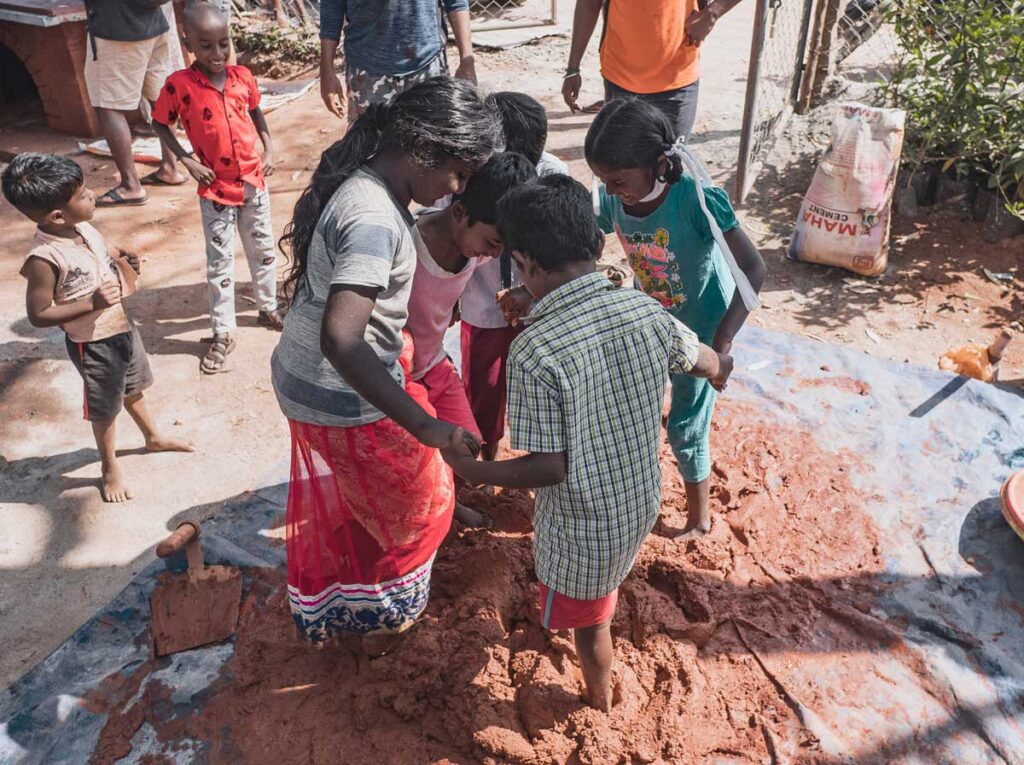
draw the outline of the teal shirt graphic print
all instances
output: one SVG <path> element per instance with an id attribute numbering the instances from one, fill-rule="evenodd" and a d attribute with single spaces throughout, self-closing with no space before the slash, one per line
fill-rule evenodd
<path id="1" fill-rule="evenodd" d="M 677 318 L 696 332 L 702 342 L 709 343 L 735 292 L 735 284 L 722 254 L 714 240 L 698 199 L 694 179 L 684 174 L 680 181 L 671 185 L 665 199 L 657 209 L 643 218 L 626 214 L 619 198 L 607 194 L 603 186 L 599 189 L 600 207 L 598 222 L 604 233 L 615 233 L 623 247 L 640 289 L 659 302 Z M 704 188 L 706 205 L 724 233 L 739 224 L 726 193 L 716 187 Z"/>

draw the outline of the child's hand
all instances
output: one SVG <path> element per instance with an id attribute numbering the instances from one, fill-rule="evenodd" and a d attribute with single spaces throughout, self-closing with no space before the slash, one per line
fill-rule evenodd
<path id="1" fill-rule="evenodd" d="M 520 318 L 528 313 L 532 300 L 530 293 L 522 286 L 501 291 L 496 294 L 496 302 L 501 310 L 507 323 L 511 326 L 517 326 Z"/>
<path id="2" fill-rule="evenodd" d="M 604 274 L 609 281 L 617 288 L 621 288 L 628 278 L 630 273 L 625 269 L 619 266 L 612 265 L 605 268 Z"/>
<path id="3" fill-rule="evenodd" d="M 478 450 L 474 450 L 475 439 L 462 428 L 457 427 L 452 431 L 449 443 L 441 449 L 442 455 L 446 462 L 453 465 L 461 460 L 475 460 Z"/>
<path id="4" fill-rule="evenodd" d="M 137 274 L 141 274 L 141 264 L 139 256 L 135 253 L 119 249 L 119 256 L 123 258 L 135 272 Z"/>
<path id="5" fill-rule="evenodd" d="M 269 176 L 273 174 L 274 170 L 274 159 L 273 152 L 269 149 L 264 152 L 262 159 L 263 171 L 265 176 Z"/>
<path id="6" fill-rule="evenodd" d="M 115 280 L 103 282 L 100 286 L 92 295 L 92 302 L 94 310 L 99 310 L 111 307 L 121 302 L 121 290 L 119 282 Z"/>
<path id="7" fill-rule="evenodd" d="M 721 392 L 726 388 L 727 382 L 734 368 L 734 362 L 732 356 L 724 353 L 719 353 L 719 362 L 718 373 L 709 379 L 710 384 L 718 391 Z"/>
<path id="8" fill-rule="evenodd" d="M 211 184 L 215 179 L 215 174 L 213 170 L 203 164 L 193 157 L 187 156 L 182 158 L 182 162 L 192 177 L 201 185 L 206 186 Z"/>
<path id="9" fill-rule="evenodd" d="M 452 313 L 449 324 L 449 328 L 453 326 L 460 321 L 461 317 L 461 305 L 457 302 L 454 307 Z"/>

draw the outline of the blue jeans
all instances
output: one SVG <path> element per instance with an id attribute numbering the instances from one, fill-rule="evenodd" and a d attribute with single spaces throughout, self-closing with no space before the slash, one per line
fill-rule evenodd
<path id="1" fill-rule="evenodd" d="M 698 99 L 699 81 L 677 89 L 651 94 L 638 94 L 624 89 L 604 78 L 605 101 L 626 97 L 635 97 L 648 102 L 664 113 L 672 125 L 677 137 L 689 137 L 695 121 Z"/>

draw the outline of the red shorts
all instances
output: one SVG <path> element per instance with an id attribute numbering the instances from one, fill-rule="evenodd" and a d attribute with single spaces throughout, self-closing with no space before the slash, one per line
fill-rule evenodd
<path id="1" fill-rule="evenodd" d="M 551 630 L 561 630 L 588 627 L 601 624 L 611 619 L 616 607 L 618 593 L 617 589 L 600 598 L 589 600 L 573 599 L 556 592 L 543 583 L 539 583 L 539 602 L 542 626 Z"/>
<path id="2" fill-rule="evenodd" d="M 505 367 L 509 350 L 513 340 L 524 330 L 524 326 L 490 329 L 474 327 L 463 321 L 461 327 L 462 378 L 474 417 L 480 429 L 480 434 L 485 444 L 497 444 L 503 438 L 506 404 L 506 376 Z"/>
<path id="3" fill-rule="evenodd" d="M 447 358 L 443 358 L 418 381 L 427 391 L 428 402 L 436 409 L 436 418 L 463 428 L 479 437 L 480 431 L 474 418 L 464 387 L 451 361 Z"/>

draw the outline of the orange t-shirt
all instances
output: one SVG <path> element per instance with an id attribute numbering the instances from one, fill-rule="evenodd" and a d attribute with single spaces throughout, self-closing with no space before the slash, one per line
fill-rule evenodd
<path id="1" fill-rule="evenodd" d="M 606 29 L 600 51 L 601 70 L 604 77 L 621 88 L 639 94 L 658 93 L 684 87 L 697 81 L 699 77 L 699 48 L 688 44 L 684 30 L 686 18 L 697 9 L 697 0 L 610 0 L 607 7 Z"/>

